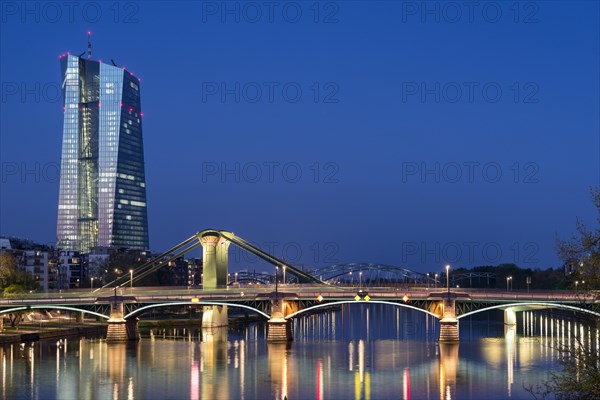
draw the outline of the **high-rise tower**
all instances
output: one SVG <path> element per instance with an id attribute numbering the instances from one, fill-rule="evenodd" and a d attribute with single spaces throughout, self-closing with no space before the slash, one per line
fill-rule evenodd
<path id="1" fill-rule="evenodd" d="M 60 56 L 64 105 L 64 119 L 57 229 L 58 248 L 86 252 L 97 246 L 136 249 L 148 249 L 149 245 L 142 131 L 142 114 L 140 104 L 140 80 L 124 68 L 69 54 Z M 89 48 L 88 57 L 92 56 Z"/>

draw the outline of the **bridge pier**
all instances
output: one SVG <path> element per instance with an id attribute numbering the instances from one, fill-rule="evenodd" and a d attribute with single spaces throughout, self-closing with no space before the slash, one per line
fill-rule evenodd
<path id="1" fill-rule="evenodd" d="M 110 310 L 110 317 L 108 321 L 107 335 L 106 338 L 107 343 L 119 343 L 126 342 L 130 340 L 139 340 L 140 337 L 137 323 L 138 319 L 137 318 L 127 321 L 123 318 L 123 302 L 122 297 L 114 296 L 110 302 L 111 309 Z"/>
<path id="2" fill-rule="evenodd" d="M 228 249 L 230 242 L 222 237 L 216 232 L 207 232 L 201 238 L 201 242 L 203 249 L 203 288 L 208 289 L 225 288 L 227 285 L 228 261 Z"/>
<path id="3" fill-rule="evenodd" d="M 82 312 L 80 312 L 76 314 L 76 322 L 79 323 L 83 323 L 84 321 L 84 313 Z"/>
<path id="4" fill-rule="evenodd" d="M 449 294 L 443 299 L 443 313 L 442 318 L 440 321 L 440 329 L 439 342 L 443 342 L 447 343 L 458 342 L 459 340 L 458 320 L 456 316 L 455 298 L 451 297 L 451 293 L 447 293 Z"/>
<path id="5" fill-rule="evenodd" d="M 516 315 L 516 311 L 514 308 L 510 307 L 504 310 L 504 324 L 510 326 L 516 326 L 517 322 Z"/>
<path id="6" fill-rule="evenodd" d="M 202 323 L 202 328 L 207 328 L 228 327 L 228 306 L 203 306 Z"/>
<path id="7" fill-rule="evenodd" d="M 291 321 L 285 319 L 285 301 L 276 298 L 271 300 L 271 317 L 268 322 L 268 332 L 267 341 L 271 343 L 282 342 L 288 342 L 293 340 Z"/>

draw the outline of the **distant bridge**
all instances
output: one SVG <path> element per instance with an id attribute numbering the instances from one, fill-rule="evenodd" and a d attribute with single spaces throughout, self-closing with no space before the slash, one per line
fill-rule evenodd
<path id="1" fill-rule="evenodd" d="M 440 286 L 444 286 L 446 281 L 445 275 L 415 272 L 407 268 L 387 264 L 367 263 L 349 263 L 345 264 L 337 264 L 313 270 L 309 272 L 314 277 L 325 283 L 338 286 L 357 286 L 364 284 L 371 287 L 376 286 L 391 286 L 415 284 L 433 288 Z M 474 280 L 476 284 L 484 283 L 488 286 L 496 283 L 496 274 L 489 272 L 467 272 L 469 273 L 450 274 L 450 283 L 453 288 L 457 285 L 471 287 Z"/>

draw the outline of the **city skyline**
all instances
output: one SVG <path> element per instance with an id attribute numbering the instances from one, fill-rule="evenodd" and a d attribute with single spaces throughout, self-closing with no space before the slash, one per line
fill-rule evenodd
<path id="1" fill-rule="evenodd" d="M 400 4 L 342 3 L 337 11 L 323 7 L 318 17 L 307 5 L 298 23 L 277 15 L 273 24 L 265 17 L 257 23 L 203 7 L 208 2 L 182 7 L 166 7 L 161 3 L 142 3 L 134 17 L 124 11 L 117 16 L 107 8 L 100 20 L 92 23 L 81 16 L 50 25 L 48 21 L 26 24 L 9 14 L 2 26 L 2 77 L 3 91 L 1 129 L 2 185 L 0 219 L 0 233 L 54 243 L 59 180 L 56 172 L 59 163 L 62 98 L 53 92 L 62 85 L 56 75 L 56 57 L 68 51 L 76 55 L 86 50 L 85 32 L 92 30 L 95 57 L 128 67 L 144 82 L 144 126 L 151 249 L 161 251 L 205 228 L 228 229 L 297 264 L 320 266 L 348 262 L 373 262 L 403 266 L 418 271 L 441 269 L 447 262 L 460 266 L 513 262 L 525 268 L 560 266 L 554 247 L 556 236 L 567 237 L 574 231 L 577 216 L 590 223 L 595 216 L 587 188 L 598 184 L 598 71 L 596 13 L 581 5 L 543 4 L 534 21 L 515 20 L 514 9 L 504 8 L 500 22 L 490 22 L 480 17 L 455 23 L 407 14 Z M 234 254 L 231 262 L 241 268 L 255 264 Z M 177 21 L 169 30 L 155 29 L 165 19 Z M 556 26 L 575 24 L 579 28 L 558 32 Z M 8 38 L 18 37 L 29 46 L 21 46 Z"/>

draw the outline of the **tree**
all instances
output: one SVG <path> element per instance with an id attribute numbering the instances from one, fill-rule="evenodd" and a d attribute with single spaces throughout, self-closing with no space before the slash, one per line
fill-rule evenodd
<path id="1" fill-rule="evenodd" d="M 535 390 L 528 389 L 535 396 L 545 398 L 550 395 L 554 395 L 559 399 L 600 399 L 600 360 L 598 349 L 594 349 L 590 344 L 586 345 L 577 337 L 573 346 L 569 343 L 564 343 L 558 346 L 560 360 L 563 370 L 552 374 L 549 380 Z M 594 288 L 600 288 L 600 187 L 590 190 L 591 197 L 598 212 L 598 228 L 588 228 L 578 218 L 576 226 L 577 232 L 570 240 L 557 239 L 557 248 L 559 256 L 566 262 L 576 261 L 580 268 L 576 273 L 578 278 L 586 280 L 586 286 Z M 600 327 L 600 319 L 596 322 Z"/>
<path id="2" fill-rule="evenodd" d="M 4 252 L 0 254 L 0 287 L 2 290 L 14 282 L 17 271 L 17 261 L 15 257 L 10 253 Z"/>
<path id="3" fill-rule="evenodd" d="M 578 280 L 584 280 L 586 283 L 586 287 L 593 289 L 600 289 L 600 186 L 589 190 L 594 205 L 598 213 L 596 228 L 589 228 L 578 218 L 576 222 L 576 229 L 577 233 L 567 240 L 557 239 L 557 249 L 559 257 L 566 262 L 574 262 L 579 266 L 574 278 Z"/>
<path id="4" fill-rule="evenodd" d="M 16 259 L 13 254 L 5 252 L 0 254 L 0 289 L 4 295 L 12 296 L 31 290 L 35 290 L 39 288 L 39 286 L 35 280 L 34 276 L 30 272 L 19 270 L 17 267 L 18 264 Z"/>

